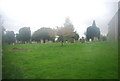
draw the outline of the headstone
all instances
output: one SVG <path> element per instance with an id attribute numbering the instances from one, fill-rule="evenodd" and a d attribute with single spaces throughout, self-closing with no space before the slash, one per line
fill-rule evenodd
<path id="1" fill-rule="evenodd" d="M 41 40 L 41 43 L 43 43 L 43 40 Z"/>
<path id="2" fill-rule="evenodd" d="M 93 39 L 89 39 L 89 42 L 93 41 L 91 40 Z"/>
<path id="3" fill-rule="evenodd" d="M 95 36 L 93 41 L 98 41 L 98 38 L 96 37 Z"/>

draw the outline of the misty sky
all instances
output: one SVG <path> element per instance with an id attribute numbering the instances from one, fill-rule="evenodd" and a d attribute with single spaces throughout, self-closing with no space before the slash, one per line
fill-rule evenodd
<path id="1" fill-rule="evenodd" d="M 56 26 L 63 26 L 66 17 L 70 17 L 70 21 L 71 20 L 73 25 L 74 25 L 75 30 L 79 33 L 80 37 L 83 36 L 84 36 L 84 32 L 85 32 L 87 27 L 91 25 L 94 19 L 96 21 L 96 25 L 100 28 L 102 34 L 107 34 L 108 27 L 108 23 L 115 14 L 117 12 L 118 4 L 117 2 L 120 0 L 0 0 L 0 9 L 1 13 L 3 16 L 4 23 L 4 27 L 8 30 L 13 30 L 15 33 L 19 31 L 20 28 L 25 27 L 30 27 L 32 32 L 33 32 L 42 27 L 47 27 L 56 28 Z"/>

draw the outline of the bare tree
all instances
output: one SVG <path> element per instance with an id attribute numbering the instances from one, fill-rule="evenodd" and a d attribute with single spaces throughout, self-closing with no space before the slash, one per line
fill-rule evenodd
<path id="1" fill-rule="evenodd" d="M 75 33 L 74 32 L 74 27 L 69 18 L 66 18 L 65 20 L 64 27 L 57 27 L 57 35 L 59 36 L 58 40 L 61 41 L 61 46 L 63 46 L 63 42 L 66 40 L 68 40 L 73 37 Z"/>

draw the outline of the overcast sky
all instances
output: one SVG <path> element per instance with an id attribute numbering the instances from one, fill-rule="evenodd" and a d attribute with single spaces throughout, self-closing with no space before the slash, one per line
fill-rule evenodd
<path id="1" fill-rule="evenodd" d="M 47 27 L 56 28 L 56 26 L 63 26 L 66 17 L 70 17 L 70 19 L 72 22 L 76 31 L 79 33 L 80 37 L 83 36 L 84 36 L 84 32 L 85 32 L 87 27 L 91 25 L 94 19 L 96 21 L 96 25 L 100 28 L 102 34 L 107 34 L 108 27 L 108 23 L 115 14 L 117 12 L 118 4 L 117 2 L 120 0 L 0 0 L 0 10 L 3 16 L 4 23 L 4 27 L 8 30 L 13 30 L 15 33 L 19 31 L 20 28 L 25 27 L 30 27 L 32 32 L 33 32 L 42 27 Z"/>

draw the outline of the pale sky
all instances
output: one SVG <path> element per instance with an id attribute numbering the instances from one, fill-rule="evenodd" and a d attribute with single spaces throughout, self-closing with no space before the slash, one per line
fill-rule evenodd
<path id="1" fill-rule="evenodd" d="M 115 14 L 117 12 L 118 4 L 117 6 L 119 0 L 0 0 L 0 10 L 3 15 L 4 25 L 4 27 L 8 30 L 13 30 L 15 33 L 19 31 L 20 28 L 25 27 L 30 27 L 32 32 L 33 32 L 42 27 L 47 27 L 56 28 L 56 26 L 63 26 L 66 17 L 70 17 L 70 21 L 71 20 L 73 25 L 74 25 L 75 30 L 79 33 L 80 37 L 84 36 L 84 32 L 85 32 L 88 26 L 92 25 L 93 20 L 97 21 L 96 22 L 96 24 L 100 29 L 102 34 L 107 34 L 108 27 L 108 23 Z"/>

